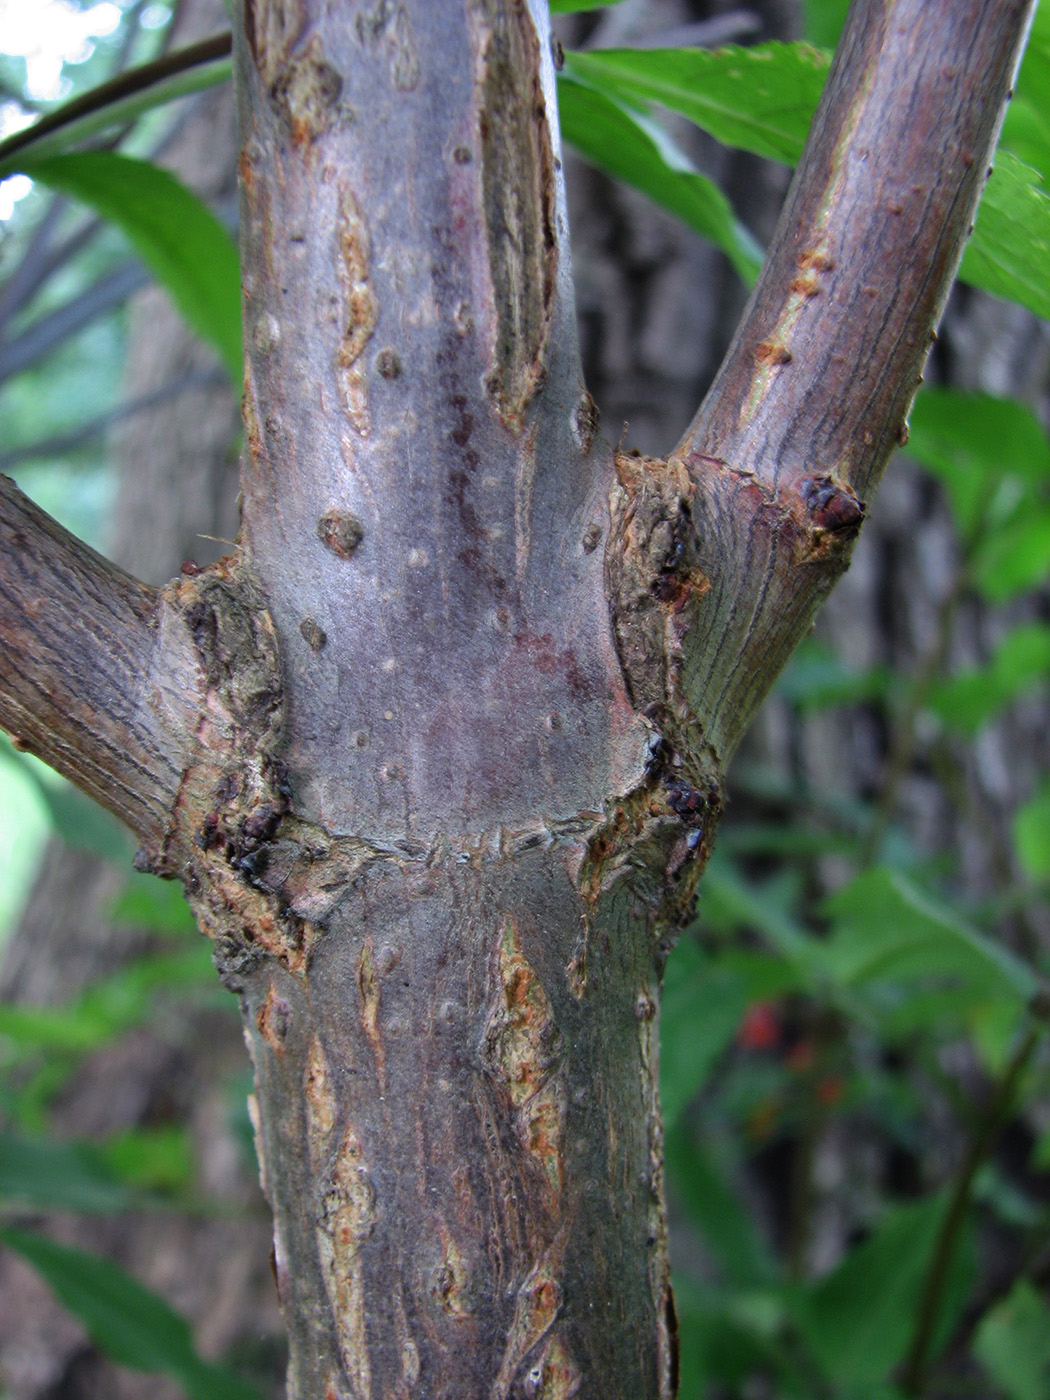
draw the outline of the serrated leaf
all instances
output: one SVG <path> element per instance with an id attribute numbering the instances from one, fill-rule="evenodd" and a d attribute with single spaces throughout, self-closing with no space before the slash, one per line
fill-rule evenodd
<path id="1" fill-rule="evenodd" d="M 836 1269 L 798 1296 L 795 1313 L 802 1335 L 824 1371 L 837 1387 L 865 1387 L 885 1381 L 904 1358 L 913 1333 L 918 1302 L 945 1206 L 943 1195 L 891 1210 L 869 1238 L 853 1249 Z M 972 1230 L 966 1228 L 954 1253 L 935 1326 L 933 1353 L 943 1346 L 961 1315 L 974 1272 Z"/>
<path id="2" fill-rule="evenodd" d="M 772 42 L 747 48 L 728 46 L 715 49 L 610 49 L 571 54 L 568 71 L 604 91 L 611 89 L 633 103 L 656 103 L 685 116 L 722 143 L 793 166 L 798 161 L 830 66 L 830 55 L 807 44 Z"/>
<path id="3" fill-rule="evenodd" d="M 1044 782 L 1033 796 L 1018 809 L 1013 818 L 1012 833 L 1018 859 L 1027 875 L 1034 880 L 1050 880 L 1050 782 Z"/>
<path id="4" fill-rule="evenodd" d="M 937 683 L 931 695 L 930 706 L 948 728 L 972 736 L 1017 698 L 1050 678 L 1050 626 L 1038 622 L 1015 627 L 999 644 L 988 664 L 965 672 Z"/>
<path id="5" fill-rule="evenodd" d="M 112 1262 L 23 1230 L 0 1228 L 0 1240 L 19 1254 L 40 1273 L 61 1303 L 82 1322 L 97 1347 L 114 1362 L 145 1372 L 165 1374 L 176 1380 L 193 1400 L 259 1400 L 258 1391 L 227 1368 L 203 1360 L 194 1349 L 189 1324 L 165 1302 Z"/>
<path id="6" fill-rule="evenodd" d="M 1010 1400 L 1044 1400 L 1050 1392 L 1050 1310 L 1046 1301 L 1027 1279 L 1022 1278 L 1014 1285 L 1009 1294 L 986 1313 L 978 1326 L 973 1345 L 974 1354 Z"/>
<path id="7" fill-rule="evenodd" d="M 236 246 L 224 228 L 203 203 L 168 172 L 144 161 L 113 152 L 89 151 L 40 159 L 28 158 L 20 163 L 21 171 L 51 188 L 86 204 L 120 228 L 159 283 L 167 291 L 190 326 L 218 351 L 234 384 L 239 384 L 242 376 L 239 260 Z"/>
<path id="8" fill-rule="evenodd" d="M 579 81 L 567 71 L 559 74 L 558 99 L 562 134 L 588 162 L 641 192 L 723 250 L 747 285 L 753 284 L 762 263 L 762 249 L 735 216 L 724 195 L 711 180 L 699 173 L 652 118 Z"/>

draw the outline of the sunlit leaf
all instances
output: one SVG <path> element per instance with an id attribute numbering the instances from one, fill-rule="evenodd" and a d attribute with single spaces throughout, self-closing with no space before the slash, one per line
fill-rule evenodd
<path id="1" fill-rule="evenodd" d="M 613 49 L 571 54 L 569 71 L 602 90 L 617 92 L 632 103 L 655 103 L 684 115 L 722 143 L 792 165 L 798 161 L 829 69 L 830 55 L 807 44 L 773 42 L 746 48 L 728 46 L 716 49 Z"/>
<path id="2" fill-rule="evenodd" d="M 1018 302 L 1043 318 L 1050 318 L 1050 196 L 1039 172 L 1008 151 L 1000 150 L 995 157 L 994 172 L 986 187 L 979 206 L 974 233 L 968 244 L 958 273 L 961 279 L 996 295 Z"/>
<path id="3" fill-rule="evenodd" d="M 939 477 L 945 488 L 961 535 L 970 542 L 1012 520 L 1020 510 L 1029 509 L 1050 482 L 1050 442 L 1036 415 L 1029 408 L 1013 400 L 938 388 L 923 388 L 910 413 L 907 453 Z"/>
<path id="4" fill-rule="evenodd" d="M 23 172 L 51 188 L 82 202 L 119 227 L 162 287 L 168 292 L 190 326 L 217 349 L 234 383 L 240 383 L 241 363 L 239 258 L 236 247 L 226 230 L 205 205 L 168 172 L 145 161 L 112 152 L 89 151 L 21 162 Z"/>
<path id="5" fill-rule="evenodd" d="M 563 135 L 591 164 L 627 184 L 632 185 L 724 251 L 742 278 L 749 284 L 754 281 L 762 261 L 762 249 L 735 216 L 724 195 L 711 180 L 699 173 L 659 126 L 648 115 L 632 109 L 603 92 L 575 79 L 568 70 L 559 75 L 559 108 Z"/>

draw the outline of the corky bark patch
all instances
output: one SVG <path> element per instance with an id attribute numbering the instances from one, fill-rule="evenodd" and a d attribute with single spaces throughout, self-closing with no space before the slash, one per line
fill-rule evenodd
<path id="1" fill-rule="evenodd" d="M 496 317 L 492 367 L 487 382 L 504 424 L 519 431 L 526 408 L 542 381 L 544 356 L 551 323 L 558 259 L 555 226 L 554 160 L 551 135 L 539 74 L 539 41 L 524 0 L 472 0 L 472 14 L 479 31 L 480 68 L 478 126 L 489 263 Z"/>

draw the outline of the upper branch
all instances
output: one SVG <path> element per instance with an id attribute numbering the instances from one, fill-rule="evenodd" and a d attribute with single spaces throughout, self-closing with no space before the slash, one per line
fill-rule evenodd
<path id="1" fill-rule="evenodd" d="M 646 703 L 679 745 L 722 772 L 739 738 L 848 559 L 864 514 L 862 495 L 873 489 L 894 448 L 907 438 L 906 418 L 969 229 L 1033 6 L 1024 0 L 855 0 L 804 155 L 784 208 L 769 258 L 722 367 L 696 419 L 666 463 L 621 456 L 607 569 L 619 649 L 636 701 Z"/>
<path id="2" fill-rule="evenodd" d="M 866 0 L 854 3 L 801 164 L 796 174 L 761 278 L 715 382 L 676 453 L 713 455 L 779 488 L 816 474 L 829 474 L 861 496 L 874 486 L 895 447 L 906 439 L 906 416 L 972 221 L 1031 13 L 1031 0 Z"/>

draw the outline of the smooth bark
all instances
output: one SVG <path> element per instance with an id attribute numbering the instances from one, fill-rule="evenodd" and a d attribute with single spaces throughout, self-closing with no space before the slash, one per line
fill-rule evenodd
<path id="1" fill-rule="evenodd" d="M 887 0 L 856 7 L 770 260 L 722 373 L 691 431 L 668 460 L 614 455 L 598 433 L 576 353 L 546 18 L 518 0 L 340 6 L 248 0 L 234 32 L 240 110 L 247 437 L 242 535 L 237 558 L 167 587 L 141 622 L 161 659 L 113 682 L 135 697 L 163 663 L 179 678 L 180 716 L 148 695 L 149 722 L 183 736 L 182 769 L 164 822 L 151 817 L 143 860 L 185 882 L 226 983 L 239 994 L 256 1070 L 260 1162 L 275 1215 L 278 1282 L 291 1330 L 290 1394 L 299 1397 L 667 1397 L 676 1386 L 657 1096 L 656 1016 L 662 963 L 707 854 L 720 807 L 723 769 L 747 721 L 846 562 L 872 485 L 897 439 L 968 227 L 1029 9 L 1013 0 Z M 36 719 L 99 748 L 71 696 Z"/>

